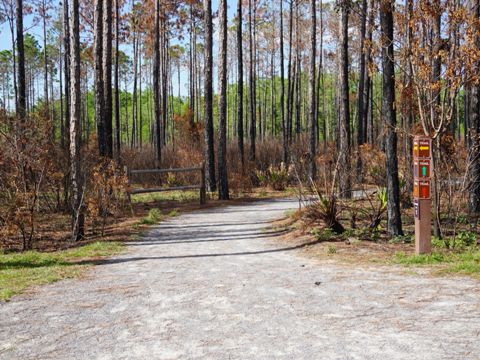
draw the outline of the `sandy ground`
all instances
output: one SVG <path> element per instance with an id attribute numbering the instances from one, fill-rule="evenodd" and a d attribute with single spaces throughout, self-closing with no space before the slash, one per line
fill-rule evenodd
<path id="1" fill-rule="evenodd" d="M 0 359 L 337 359 L 480 359 L 480 281 L 464 278 L 436 278 L 403 274 L 393 269 L 352 267 L 306 258 L 296 247 L 270 239 L 280 232 L 270 227 L 270 222 L 297 205 L 294 200 L 271 200 L 254 203 L 210 209 L 180 216 L 163 223 L 150 231 L 139 241 L 130 244 L 127 252 L 97 265 L 82 279 L 68 280 L 42 287 L 31 293 L 0 304 Z"/>

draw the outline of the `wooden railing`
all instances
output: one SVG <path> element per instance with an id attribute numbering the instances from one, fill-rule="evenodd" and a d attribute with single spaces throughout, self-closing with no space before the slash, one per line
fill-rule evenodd
<path id="1" fill-rule="evenodd" d="M 150 169 L 132 170 L 125 167 L 125 172 L 127 176 L 130 184 L 132 175 L 153 174 L 183 173 L 188 172 L 194 172 L 199 171 L 201 176 L 200 184 L 194 185 L 177 186 L 173 187 L 149 188 L 134 189 L 129 191 L 128 196 L 136 194 L 148 193 L 161 192 L 172 191 L 199 190 L 200 204 L 206 204 L 205 168 L 205 163 L 203 162 L 200 167 L 181 168 L 161 169 Z"/>

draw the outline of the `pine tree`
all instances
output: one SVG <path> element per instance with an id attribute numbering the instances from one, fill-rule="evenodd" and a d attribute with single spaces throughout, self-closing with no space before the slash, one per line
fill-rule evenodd
<path id="1" fill-rule="evenodd" d="M 214 143 L 213 108 L 213 35 L 212 12 L 211 0 L 204 0 L 204 14 L 205 36 L 205 49 L 204 84 L 205 88 L 204 93 L 204 126 L 205 148 L 206 182 L 209 191 L 216 191 L 215 161 L 214 156 Z"/>
<path id="2" fill-rule="evenodd" d="M 386 129 L 386 161 L 387 183 L 387 199 L 388 232 L 392 236 L 396 236 L 403 235 L 400 208 L 400 190 L 398 174 L 397 146 L 396 123 L 395 98 L 395 82 L 394 51 L 393 36 L 394 32 L 393 23 L 393 2 L 386 0 L 381 0 L 380 5 L 380 14 L 381 30 L 383 39 L 382 52 L 383 86 L 382 113 L 385 119 Z"/>
<path id="3" fill-rule="evenodd" d="M 227 164 L 227 110 L 227 30 L 227 7 L 226 0 L 220 0 L 220 12 L 219 16 L 220 24 L 220 55 L 219 84 L 219 103 L 218 114 L 219 118 L 218 143 L 218 170 L 219 186 L 218 190 L 219 194 L 219 199 L 226 201 L 229 197 L 228 181 Z"/>

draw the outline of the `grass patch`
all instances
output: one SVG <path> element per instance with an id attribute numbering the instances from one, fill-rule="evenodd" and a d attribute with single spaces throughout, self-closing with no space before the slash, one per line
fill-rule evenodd
<path id="1" fill-rule="evenodd" d="M 168 216 L 170 217 L 174 217 L 178 216 L 178 212 L 177 210 L 173 210 L 169 212 Z"/>
<path id="2" fill-rule="evenodd" d="M 461 252 L 437 252 L 427 255 L 407 255 L 402 252 L 396 253 L 394 257 L 394 262 L 406 266 L 423 266 L 428 265 L 433 266 L 437 265 L 440 266 L 439 272 L 443 273 L 462 274 L 480 276 L 480 250 L 477 248 L 471 248 Z"/>
<path id="3" fill-rule="evenodd" d="M 173 201 L 186 202 L 199 199 L 199 190 L 189 190 L 187 191 L 173 191 L 153 193 L 141 194 L 132 195 L 131 197 L 133 203 L 147 203 L 163 201 Z"/>
<path id="4" fill-rule="evenodd" d="M 21 292 L 35 285 L 48 284 L 62 279 L 75 277 L 79 275 L 86 266 L 92 265 L 88 262 L 102 257 L 106 257 L 120 252 L 122 248 L 122 244 L 113 242 L 97 242 L 76 248 L 52 253 L 43 253 L 35 251 L 31 251 L 22 253 L 0 253 L 0 301 L 4 301 Z M 82 261 L 81 265 L 78 261 Z"/>
<path id="5" fill-rule="evenodd" d="M 153 225 L 158 223 L 162 218 L 162 214 L 160 210 L 156 208 L 152 209 L 150 209 L 148 213 L 140 222 L 143 225 Z"/>

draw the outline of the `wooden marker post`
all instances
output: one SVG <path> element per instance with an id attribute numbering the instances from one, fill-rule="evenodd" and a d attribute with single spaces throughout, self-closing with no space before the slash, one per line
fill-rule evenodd
<path id="1" fill-rule="evenodd" d="M 432 172 L 431 149 L 431 138 L 424 136 L 415 136 L 413 146 L 414 189 L 413 193 L 414 197 L 415 234 L 415 246 L 416 254 L 427 254 L 431 252 L 431 176 Z"/>

